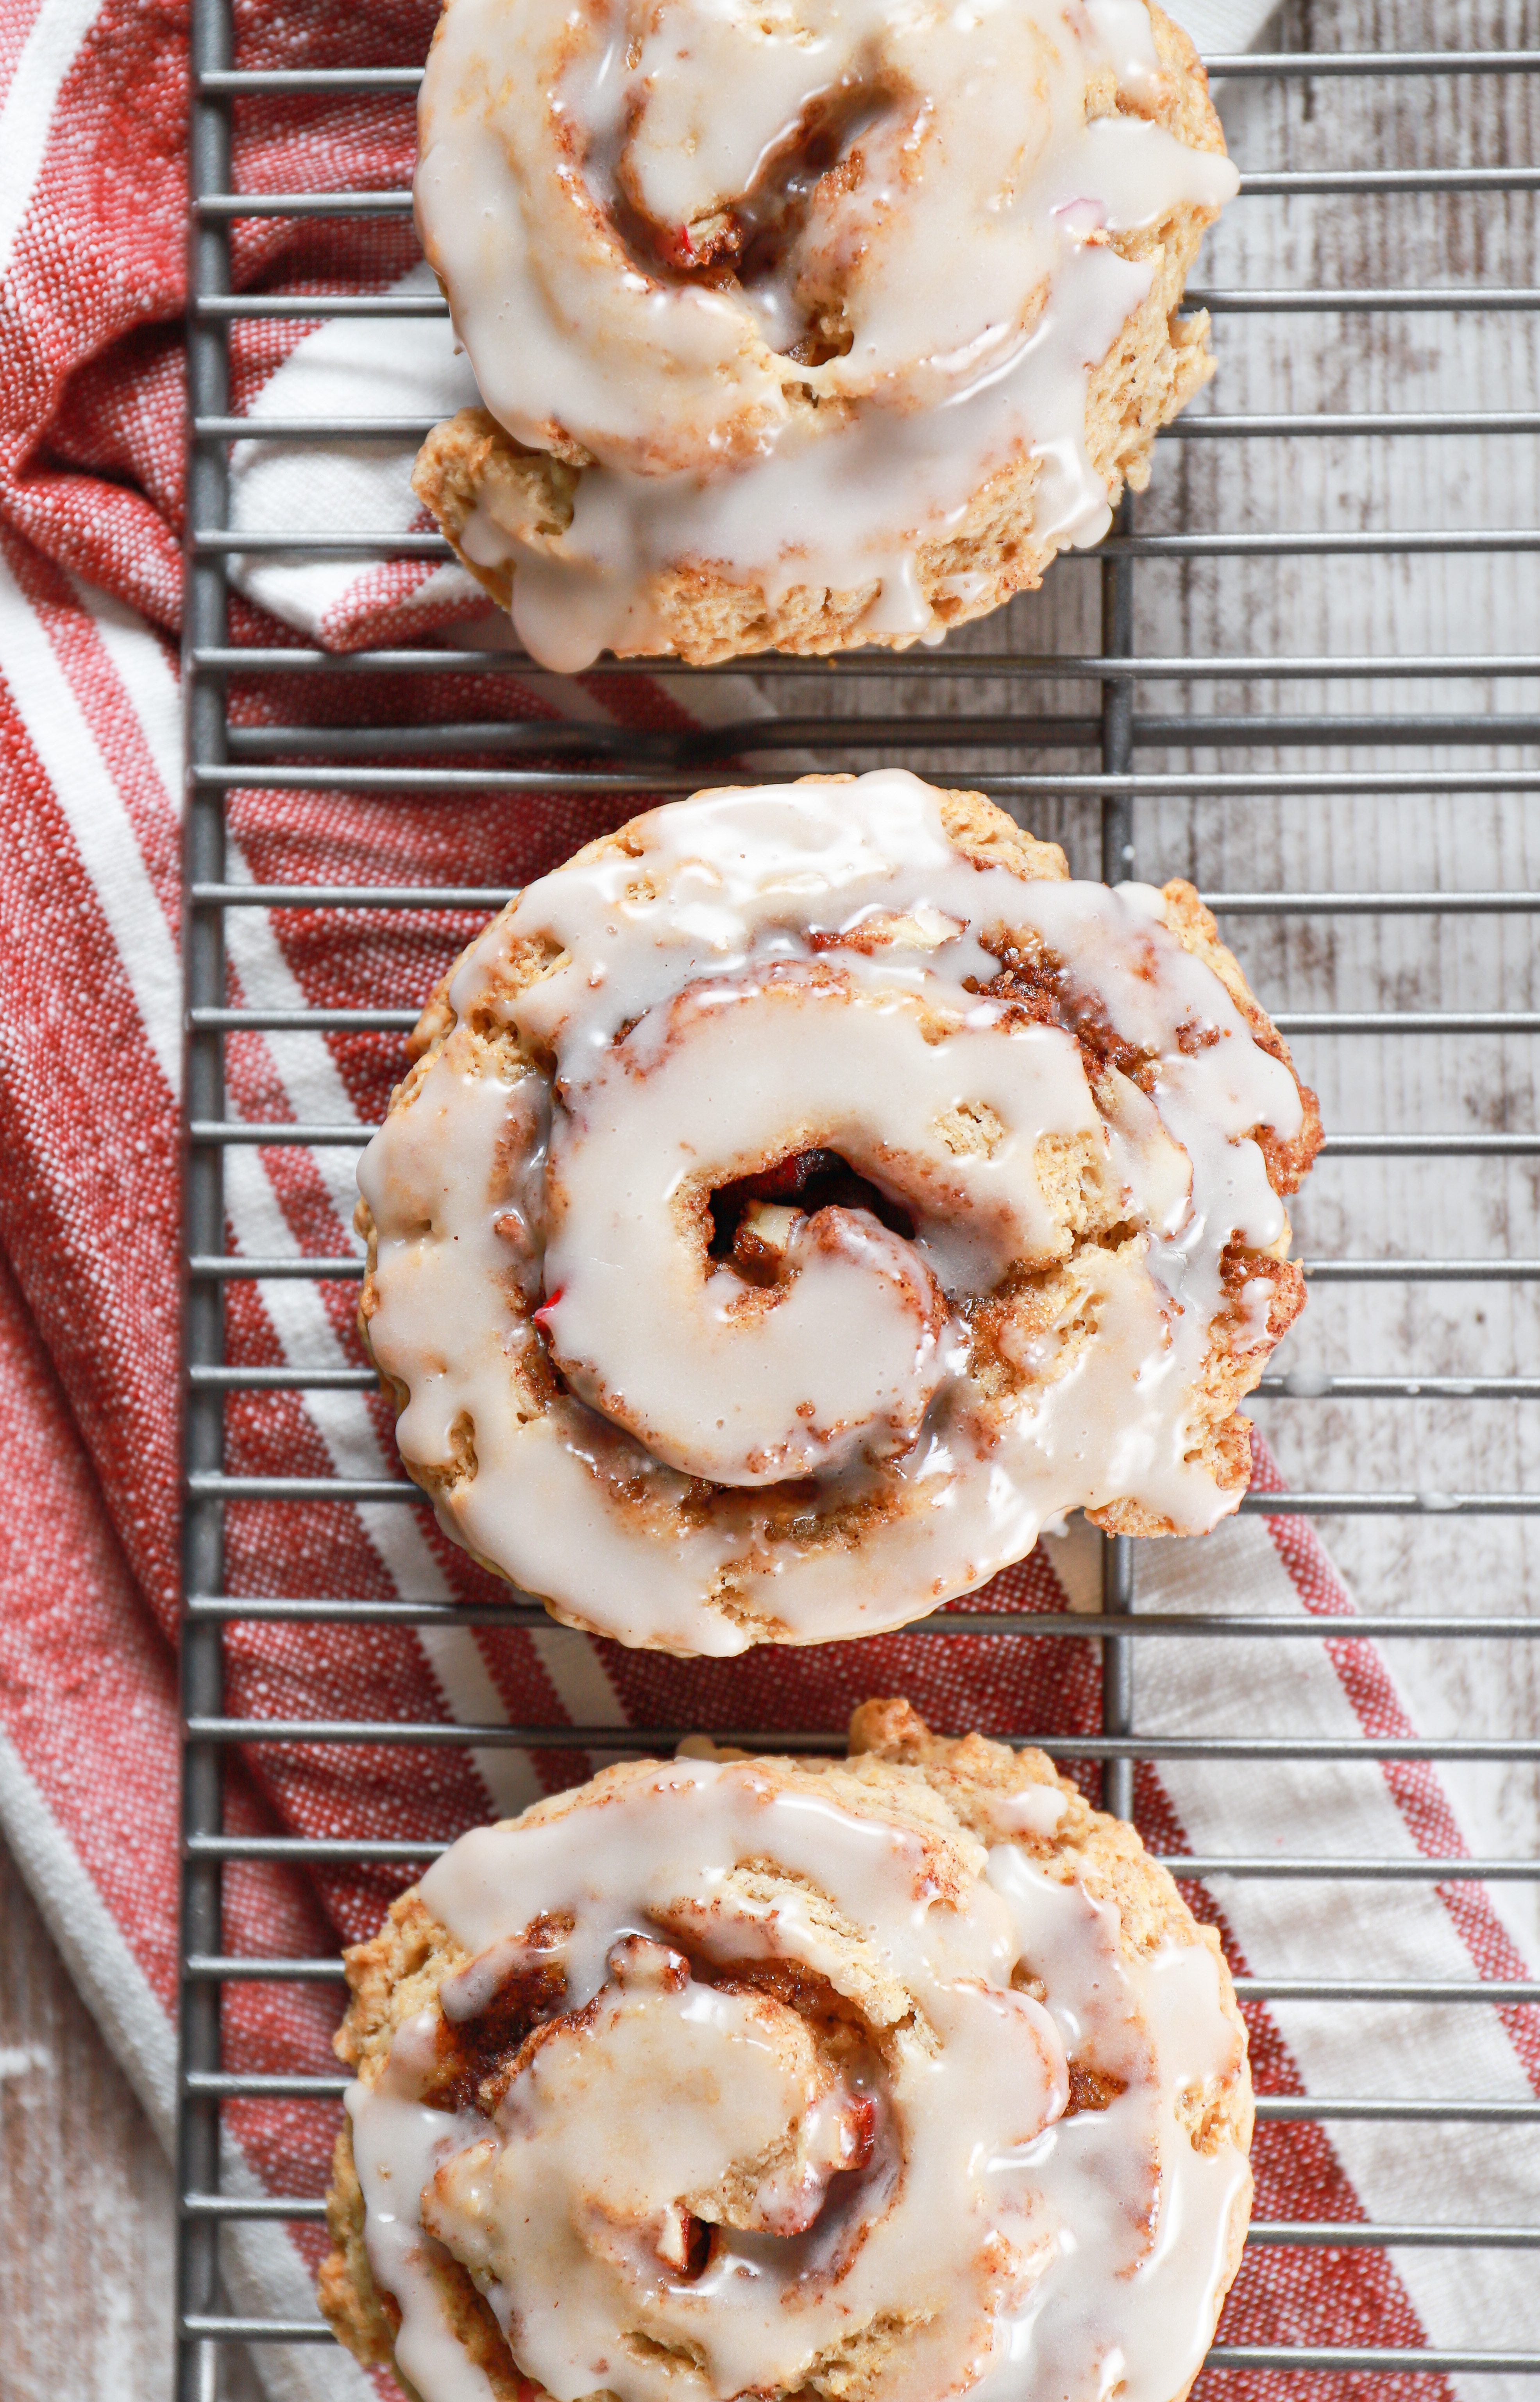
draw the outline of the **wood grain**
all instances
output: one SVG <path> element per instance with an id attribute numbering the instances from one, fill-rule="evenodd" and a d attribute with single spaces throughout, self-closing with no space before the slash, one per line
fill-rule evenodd
<path id="1" fill-rule="evenodd" d="M 0 1845 L 0 2394 L 6 2402 L 153 2402 L 171 2395 L 173 2272 L 173 2188 L 169 2165 L 143 2110 L 81 2002 L 7 1849 Z M 254 2402 L 260 2392 L 244 2359 L 233 2358 L 226 2369 L 227 2402 Z"/>

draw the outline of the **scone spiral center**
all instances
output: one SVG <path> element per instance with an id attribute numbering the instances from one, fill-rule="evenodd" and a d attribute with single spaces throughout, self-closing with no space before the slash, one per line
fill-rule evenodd
<path id="1" fill-rule="evenodd" d="M 528 2329 L 538 2317 L 550 2274 L 558 2275 L 562 2309 L 612 2307 L 625 2294 L 656 2333 L 680 2288 L 690 2288 L 681 2333 L 706 2298 L 721 2302 L 739 2279 L 776 2284 L 833 2271 L 839 2255 L 861 2232 L 855 2193 L 875 2150 L 878 2101 L 832 2063 L 797 2010 L 773 1995 L 696 1980 L 684 1954 L 635 1934 L 612 1948 L 606 1982 L 589 2007 L 549 2022 L 522 2052 L 494 2112 L 495 2133 L 445 2162 L 424 2199 L 424 2223 L 465 2265 L 507 2285 L 509 2318 Z M 873 2084 L 880 2065 L 871 2055 L 844 2068 Z M 764 2365 L 746 2358 L 746 2383 Z M 535 2226 L 541 2237 L 510 2234 Z"/>
<path id="2" fill-rule="evenodd" d="M 587 119 L 584 183 L 612 222 L 625 224 L 622 196 L 650 234 L 654 268 L 703 278 L 730 298 L 766 352 L 798 370 L 780 378 L 783 398 L 918 397 L 927 382 L 956 387 L 988 356 L 1003 357 L 1041 309 L 1061 253 L 1052 222 L 1024 197 L 1084 115 L 1080 35 L 1002 0 L 967 13 L 870 0 L 824 7 L 791 0 L 756 9 L 674 0 L 628 13 L 591 76 L 568 68 L 562 93 Z M 1135 177 L 1151 145 L 1148 126 L 1120 172 Z M 984 256 L 969 255 L 969 235 L 982 236 Z"/>
<path id="3" fill-rule="evenodd" d="M 818 964 L 772 963 L 762 973 L 695 984 L 630 1030 L 588 1080 L 569 1091 L 551 1137 L 543 1324 L 554 1357 L 574 1391 L 682 1472 L 731 1485 L 766 1484 L 911 1451 L 942 1382 L 964 1367 L 970 1337 L 942 1289 L 989 1291 L 1012 1263 L 1047 1267 L 1069 1249 L 1037 1173 L 1038 1147 L 1053 1139 L 1099 1139 L 1100 1125 L 1074 1037 L 989 1000 L 942 1013 L 918 996 Z M 728 1261 L 709 1257 L 707 1196 L 795 1152 L 830 1148 L 904 1207 L 919 1240 L 906 1240 L 865 1208 L 755 1208 L 741 1222 Z M 988 1132 L 978 1150 L 959 1148 L 959 1126 Z"/>

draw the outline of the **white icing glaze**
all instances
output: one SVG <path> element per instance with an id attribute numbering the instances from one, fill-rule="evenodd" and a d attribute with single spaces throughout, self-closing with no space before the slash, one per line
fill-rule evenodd
<path id="1" fill-rule="evenodd" d="M 504 2328 L 520 2367 L 562 2402 L 605 2388 L 625 2402 L 722 2402 L 746 2391 L 795 2393 L 834 2348 L 902 2313 L 877 2390 L 884 2402 L 923 2402 L 976 2389 L 997 2402 L 1097 2402 L 1122 2380 L 1132 2402 L 1165 2402 L 1189 2381 L 1210 2339 L 1249 2173 L 1232 2143 L 1195 2152 L 1179 2108 L 1244 2073 L 1241 2039 L 1220 2008 L 1217 1962 L 1204 1945 L 1166 1945 L 1146 1960 L 1125 1950 L 1116 1909 L 1056 1881 L 1013 1847 L 955 1839 L 978 1880 L 941 1903 L 921 1838 L 741 1765 L 689 1761 L 557 1819 L 478 1830 L 456 1843 L 422 1882 L 426 1907 L 475 1958 L 456 1981 L 456 2020 L 470 1994 L 489 2001 L 537 1919 L 568 1980 L 557 2017 L 527 2045 L 490 2117 L 430 2109 L 413 2098 L 431 2057 L 428 2012 L 398 2032 L 383 2080 L 349 2092 L 371 2265 L 404 2310 L 397 2354 L 427 2402 L 483 2402 L 484 2382 L 455 2347 L 423 2264 L 440 2241 L 470 2270 Z M 813 1972 L 859 2015 L 832 2064 L 810 2020 L 732 1973 L 765 1960 Z M 1106 2108 L 1065 2116 L 1070 2058 L 1122 2087 Z M 691 2218 L 714 2229 L 708 2260 L 690 2259 Z M 1017 1967 L 1045 1989 L 1041 2005 L 1011 1987 Z M 757 1867 L 769 1859 L 791 1881 L 768 1889 Z"/>
<path id="2" fill-rule="evenodd" d="M 1259 1049 L 1217 978 L 1167 932 L 1148 888 L 1032 881 L 961 860 L 945 837 L 931 790 L 899 770 L 852 781 L 708 794 L 642 820 L 639 852 L 606 855 L 532 885 L 465 955 L 449 986 L 456 1013 L 516 1035 L 550 1070 L 506 1065 L 454 1037 L 366 1151 L 359 1180 L 378 1226 L 373 1353 L 411 1395 L 396 1430 L 407 1464 L 451 1479 L 434 1497 L 445 1528 L 517 1583 L 625 1640 L 725 1654 L 764 1636 L 814 1641 L 903 1622 L 1022 1555 L 1064 1511 L 1128 1498 L 1197 1533 L 1235 1505 L 1193 1451 L 1193 1394 L 1213 1344 L 1226 1244 L 1272 1245 L 1286 1222 L 1252 1129 L 1297 1134 L 1302 1107 L 1287 1069 Z M 771 1214 L 780 1281 L 760 1288 L 708 1251 L 709 1192 L 817 1146 L 835 1151 L 911 1216 L 912 1242 L 860 1209 Z M 1113 1073 L 1094 1100 L 1074 1036 L 966 989 L 998 967 L 978 938 L 997 927 L 1038 936 L 1117 1035 L 1149 1056 L 1148 1091 Z M 976 1307 L 1006 1273 L 1052 1271 L 1073 1249 L 1063 1194 L 1066 1145 L 1127 1238 L 1081 1250 L 1056 1317 L 991 1304 L 995 1369 Z M 560 953 L 548 974 L 515 995 L 506 979 L 511 949 L 532 940 Z M 1248 1344 L 1268 1339 L 1260 1292 L 1243 1310 Z M 812 1477 L 811 1502 L 777 1492 L 775 1479 Z M 553 1390 L 546 1342 L 568 1380 Z"/>
<path id="3" fill-rule="evenodd" d="M 685 1473 L 742 1485 L 852 1464 L 858 1441 L 868 1456 L 910 1449 L 944 1374 L 961 1369 L 969 1346 L 925 1258 L 866 1213 L 830 1208 L 798 1224 L 785 1250 L 791 1280 L 757 1292 L 730 1266 L 708 1260 L 702 1233 L 682 1241 L 671 1205 L 705 1126 L 715 1160 L 777 1159 L 804 1138 L 849 1155 L 901 1160 L 904 1198 L 925 1196 L 939 1230 L 929 1249 L 940 1270 L 998 1276 L 1012 1258 L 1052 1257 L 1066 1246 L 1038 1185 L 1032 1153 L 1042 1137 L 1098 1129 L 1073 1037 L 1044 1026 L 1002 1031 L 1000 1007 L 974 1007 L 944 1045 L 927 1040 L 920 1002 L 838 977 L 816 981 L 780 965 L 763 977 L 694 986 L 653 1014 L 570 1098 L 549 1161 L 555 1197 L 546 1250 L 546 1289 L 562 1296 L 542 1314 L 558 1366 L 581 1395 Z M 962 1164 L 942 1139 L 942 1120 L 963 1101 L 993 1111 L 1010 1131 L 993 1156 Z"/>
<path id="4" fill-rule="evenodd" d="M 1087 377 L 1149 289 L 1150 270 L 1110 246 L 1185 202 L 1217 212 L 1238 184 L 1222 153 L 1191 150 L 1135 113 L 1086 117 L 1088 83 L 1110 74 L 1133 109 L 1149 105 L 1162 84 L 1147 7 L 1133 0 L 614 0 L 580 13 L 501 0 L 449 0 L 430 56 L 419 105 L 419 228 L 488 408 L 521 443 L 548 449 L 558 432 L 591 452 L 570 530 L 549 552 L 523 548 L 483 505 L 465 531 L 466 552 L 484 566 L 516 558 L 515 623 L 543 664 L 575 670 L 604 647 L 656 645 L 641 587 L 662 565 L 705 563 L 735 582 L 846 589 L 879 578 L 872 630 L 926 635 L 932 620 L 914 571 L 917 545 L 944 536 L 992 473 L 1028 458 L 1041 460 L 1034 533 L 1073 545 L 1097 540 L 1108 523 L 1107 494 L 1084 449 Z M 749 238 L 738 273 L 687 274 L 723 233 Z M 849 346 L 814 366 L 791 354 L 820 323 Z M 804 158 L 810 133 L 825 143 L 827 174 Z"/>
<path id="5" fill-rule="evenodd" d="M 1067 1804 L 1065 1794 L 1053 1787 L 1034 1785 L 1010 1795 L 991 1795 L 990 1807 L 994 1822 L 1003 1833 L 1028 1834 L 1047 1839 L 1057 1830 Z"/>
<path id="6" fill-rule="evenodd" d="M 1069 2054 L 1124 2082 L 1104 2111 L 1082 2111 L 1048 2129 L 1032 2148 L 1066 2274 L 1047 2277 L 1023 2348 L 1016 2336 L 979 2387 L 979 2402 L 1014 2402 L 1026 2394 L 1120 2395 L 1120 2402 L 1168 2402 L 1193 2375 L 1213 2338 L 1237 2215 L 1249 2206 L 1250 2172 L 1244 2156 L 1230 2142 L 1198 2151 L 1179 2114 L 1184 2100 L 1206 2095 L 1239 2064 L 1240 2042 L 1219 2009 L 1217 1962 L 1206 1944 L 1164 1944 L 1148 1960 L 1121 1952 L 1116 1907 L 1054 1881 L 1011 1846 L 990 1852 L 987 1879 L 1011 1907 L 1023 1958 L 1045 1981 L 1045 2005 Z M 1110 2294 L 1083 2273 L 1087 2257 L 1118 2261 Z M 1130 2161 L 1148 2163 L 1148 2183 L 1129 2174 Z"/>
<path id="7" fill-rule="evenodd" d="M 371 2270 L 378 2284 L 395 2298 L 403 2315 L 394 2348 L 400 2367 L 428 2402 L 496 2402 L 490 2381 L 464 2353 L 444 2314 L 435 2286 L 432 2265 L 443 2250 L 421 2225 L 421 2196 L 440 2164 L 479 2138 L 485 2122 L 474 2112 L 450 2113 L 425 2105 L 417 2096 L 429 2054 L 434 2013 L 426 2010 L 397 2031 L 385 2074 L 371 2089 L 355 2081 L 346 2095 L 355 2165 L 365 2202 L 364 2241 Z"/>

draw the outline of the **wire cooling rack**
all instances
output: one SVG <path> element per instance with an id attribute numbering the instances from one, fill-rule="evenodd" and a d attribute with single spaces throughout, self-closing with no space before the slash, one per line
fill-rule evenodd
<path id="1" fill-rule="evenodd" d="M 433 315 L 432 297 L 261 299 L 231 294 L 230 228 L 239 220 L 401 216 L 406 193 L 234 191 L 229 123 L 238 100 L 415 88 L 417 61 L 285 76 L 241 66 L 229 0 L 195 0 L 186 902 L 187 1335 L 179 2396 L 212 2402 L 230 2347 L 330 2340 L 319 2320 L 250 2321 L 221 2304 L 219 2228 L 240 2217 L 316 2218 L 313 2196 L 255 2202 L 220 2190 L 220 2111 L 242 2095 L 336 2095 L 341 2078 L 226 2074 L 220 2057 L 220 1989 L 254 1963 L 225 1958 L 220 1883 L 232 1860 L 422 1857 L 421 1845 L 284 1843 L 223 1832 L 223 1763 L 238 1741 L 530 1743 L 592 1756 L 617 1749 L 615 1730 L 237 1720 L 224 1711 L 224 1632 L 240 1620 L 474 1626 L 489 1613 L 429 1602 L 227 1596 L 222 1553 L 228 1504 L 421 1503 L 401 1483 L 226 1474 L 226 1407 L 297 1387 L 368 1386 L 367 1373 L 227 1367 L 225 1297 L 232 1277 L 356 1277 L 358 1261 L 228 1256 L 224 1169 L 229 1144 L 351 1141 L 356 1129 L 238 1121 L 226 1099 L 226 1043 L 241 1031 L 364 1031 L 395 1042 L 413 1013 L 367 1007 L 267 1013 L 230 1005 L 224 932 L 230 910 L 492 908 L 501 890 L 267 888 L 227 880 L 228 797 L 239 789 L 371 792 L 417 807 L 465 790 L 613 793 L 615 815 L 783 751 L 832 768 L 894 759 L 984 787 L 1092 874 L 1194 874 L 1327 1100 L 1327 1145 L 1299 1219 L 1314 1300 L 1305 1324 L 1323 1367 L 1280 1365 L 1262 1386 L 1263 1415 L 1294 1489 L 1247 1496 L 1245 1510 L 1322 1515 L 1376 1636 L 1448 1671 L 1464 1641 L 1505 1646 L 1517 1715 L 1415 1742 L 1291 1736 L 1275 1753 L 1350 1764 L 1427 1759 L 1531 1792 L 1529 1516 L 1540 1510 L 1531 1288 L 1540 1281 L 1531 1048 L 1540 1017 L 1526 978 L 1540 878 L 1525 849 L 1540 713 L 1533 575 L 1540 502 L 1524 479 L 1540 414 L 1533 145 L 1540 56 L 1511 12 L 1430 8 L 1399 48 L 1368 0 L 1291 8 L 1271 54 L 1212 61 L 1244 188 L 1203 255 L 1221 380 L 1159 450 L 1155 485 L 1094 557 L 1052 569 L 1053 613 L 1028 601 L 928 655 L 760 663 L 776 712 L 678 739 L 578 731 L 568 765 L 519 765 L 552 731 L 496 723 L 393 733 L 370 725 L 369 677 L 518 668 L 477 650 L 400 648 L 351 660 L 231 643 L 228 566 L 232 554 L 438 556 L 436 537 L 341 543 L 300 526 L 255 538 L 229 525 L 230 441 L 417 435 L 414 424 L 247 420 L 230 413 L 229 328 L 238 318 Z M 1139 1611 L 1135 1545 L 1116 1540 L 1101 1555 L 1101 1613 L 1024 1619 L 1033 1637 L 1102 1647 L 1103 1732 L 1047 1745 L 1100 1762 L 1108 1805 L 1130 1812 L 1137 1760 L 1179 1756 L 1244 1762 L 1265 1745 L 1139 1731 L 1140 1646 L 1274 1636 L 1278 1671 L 1341 1621 Z M 1508 2375 L 1540 2372 L 1540 2351 L 1414 2352 L 1231 2344 L 1210 2356 L 1219 2369 Z M 1509 2125 L 1540 2118 L 1537 2102 L 1423 2098 L 1263 2099 L 1263 2119 Z M 1534 2002 L 1540 1984 L 1378 1981 L 1368 1959 L 1362 1981 L 1252 1975 L 1243 1994 L 1321 2004 Z M 1191 1862 L 1231 1876 L 1533 1880 L 1533 1859 L 1296 1858 Z M 1254 2226 L 1253 2243 L 1540 2244 L 1536 2227 Z M 240 680 L 280 666 L 336 697 L 325 730 L 241 723 Z M 1443 590 L 1444 642 L 1404 644 L 1401 624 L 1427 625 L 1426 578 Z M 332 1961 L 272 1960 L 273 1980 L 335 1978 Z M 627 1731 L 628 1746 L 670 1746 L 684 1727 Z M 949 1644 L 1000 1618 L 932 1622 Z M 1355 1131 L 1353 1108 L 1378 1096 L 1383 1125 Z M 1461 325 L 1463 383 L 1437 373 Z"/>

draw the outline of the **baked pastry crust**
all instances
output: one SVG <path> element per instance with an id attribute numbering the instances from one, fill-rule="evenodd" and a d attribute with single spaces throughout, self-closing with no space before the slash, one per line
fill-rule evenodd
<path id="1" fill-rule="evenodd" d="M 1207 311 L 1179 314 L 1185 284 L 1215 208 L 1182 201 L 1147 228 L 1108 237 L 1120 255 L 1151 269 L 1149 290 L 1088 378 L 1085 448 L 1111 504 L 1148 486 L 1154 440 L 1213 376 Z M 473 556 L 464 540 L 474 516 L 535 559 L 559 557 L 590 453 L 556 431 L 553 449 L 534 449 L 515 439 L 487 408 L 465 408 L 433 430 L 418 456 L 412 483 L 465 567 L 500 608 L 512 609 L 515 567 Z M 795 655 L 823 655 L 870 643 L 903 649 L 921 638 L 915 631 L 883 631 L 864 622 L 881 587 L 873 577 L 841 590 L 807 581 L 767 590 L 764 580 L 737 582 L 700 560 L 659 568 L 638 589 L 660 639 L 619 643 L 616 656 L 674 656 L 693 665 L 708 665 L 774 648 Z M 936 627 L 949 628 L 991 613 L 1018 592 L 1036 589 L 1068 534 L 1041 535 L 1033 525 L 1041 463 L 1028 459 L 997 469 L 979 487 L 955 530 L 916 548 L 915 574 Z M 1206 73 L 1188 35 L 1150 0 L 1149 17 L 1162 73 L 1146 96 L 1130 98 L 1105 74 L 1087 86 L 1087 121 L 1115 115 L 1143 117 L 1195 151 L 1225 155 L 1224 132 L 1209 98 Z M 792 390 L 792 412 L 814 413 L 816 403 Z"/>
<path id="2" fill-rule="evenodd" d="M 956 1740 L 934 1735 L 907 1701 L 889 1698 L 864 1703 L 851 1718 L 847 1758 L 754 1759 L 755 1773 L 774 1793 L 819 1795 L 851 1815 L 902 1829 L 920 1839 L 930 1888 L 942 1899 L 965 1897 L 979 1876 L 979 1846 L 1011 1842 L 1049 1878 L 1116 1909 L 1122 1955 L 1146 1961 L 1164 1947 L 1202 1946 L 1215 1961 L 1220 2013 L 1234 2041 L 1228 2069 L 1180 2092 L 1176 2111 L 1197 2153 L 1249 2152 L 1255 2113 L 1243 2024 L 1215 1929 L 1194 1920 L 1169 1872 L 1149 1857 L 1133 1827 L 1092 1807 L 1039 1750 L 1013 1750 L 976 1733 Z M 394 1901 L 378 1936 L 345 1954 L 351 2004 L 335 2041 L 338 2057 L 366 2090 L 378 2085 L 397 2029 L 434 2007 L 443 1982 L 467 1967 L 470 1957 L 412 1889 Z M 321 2307 L 342 2342 L 367 2367 L 391 2368 L 414 2402 L 419 2399 L 393 2360 L 401 2311 L 373 2275 L 364 2242 L 364 2206 L 348 2119 L 337 2138 L 326 2217 L 334 2249 L 319 2273 Z M 457 2340 L 486 2375 L 498 2402 L 529 2402 L 537 2393 L 513 2358 L 491 2310 L 460 2263 L 435 2246 L 432 2277 Z M 543 1826 L 647 1789 L 656 1764 L 640 1760 L 605 1770 L 584 1786 L 541 1802 L 507 1826 Z M 824 1939 L 853 1944 L 867 2021 L 878 2025 L 913 2007 L 901 1982 L 874 1961 L 860 1961 L 853 1932 L 830 1904 L 824 1907 Z M 1229 2217 L 1214 2313 L 1240 2266 L 1251 2197 L 1247 2179 Z M 1052 1834 L 1034 1833 L 1010 1807 L 1016 1797 L 1044 1789 L 1060 1797 L 1059 1823 Z M 863 2357 L 860 2373 L 818 2388 L 858 2402 L 882 2402 L 882 2360 Z M 1071 2063 L 1069 2109 L 1101 2107 L 1092 2063 Z M 689 1750 L 726 1761 L 749 1757 L 699 1740 Z M 768 1895 L 780 1872 L 772 1857 L 754 1871 Z M 1166 2401 L 1184 2402 L 1190 2377 Z M 791 1877 L 803 1906 L 808 1890 Z M 476 2064 L 491 2075 L 496 2055 Z"/>

